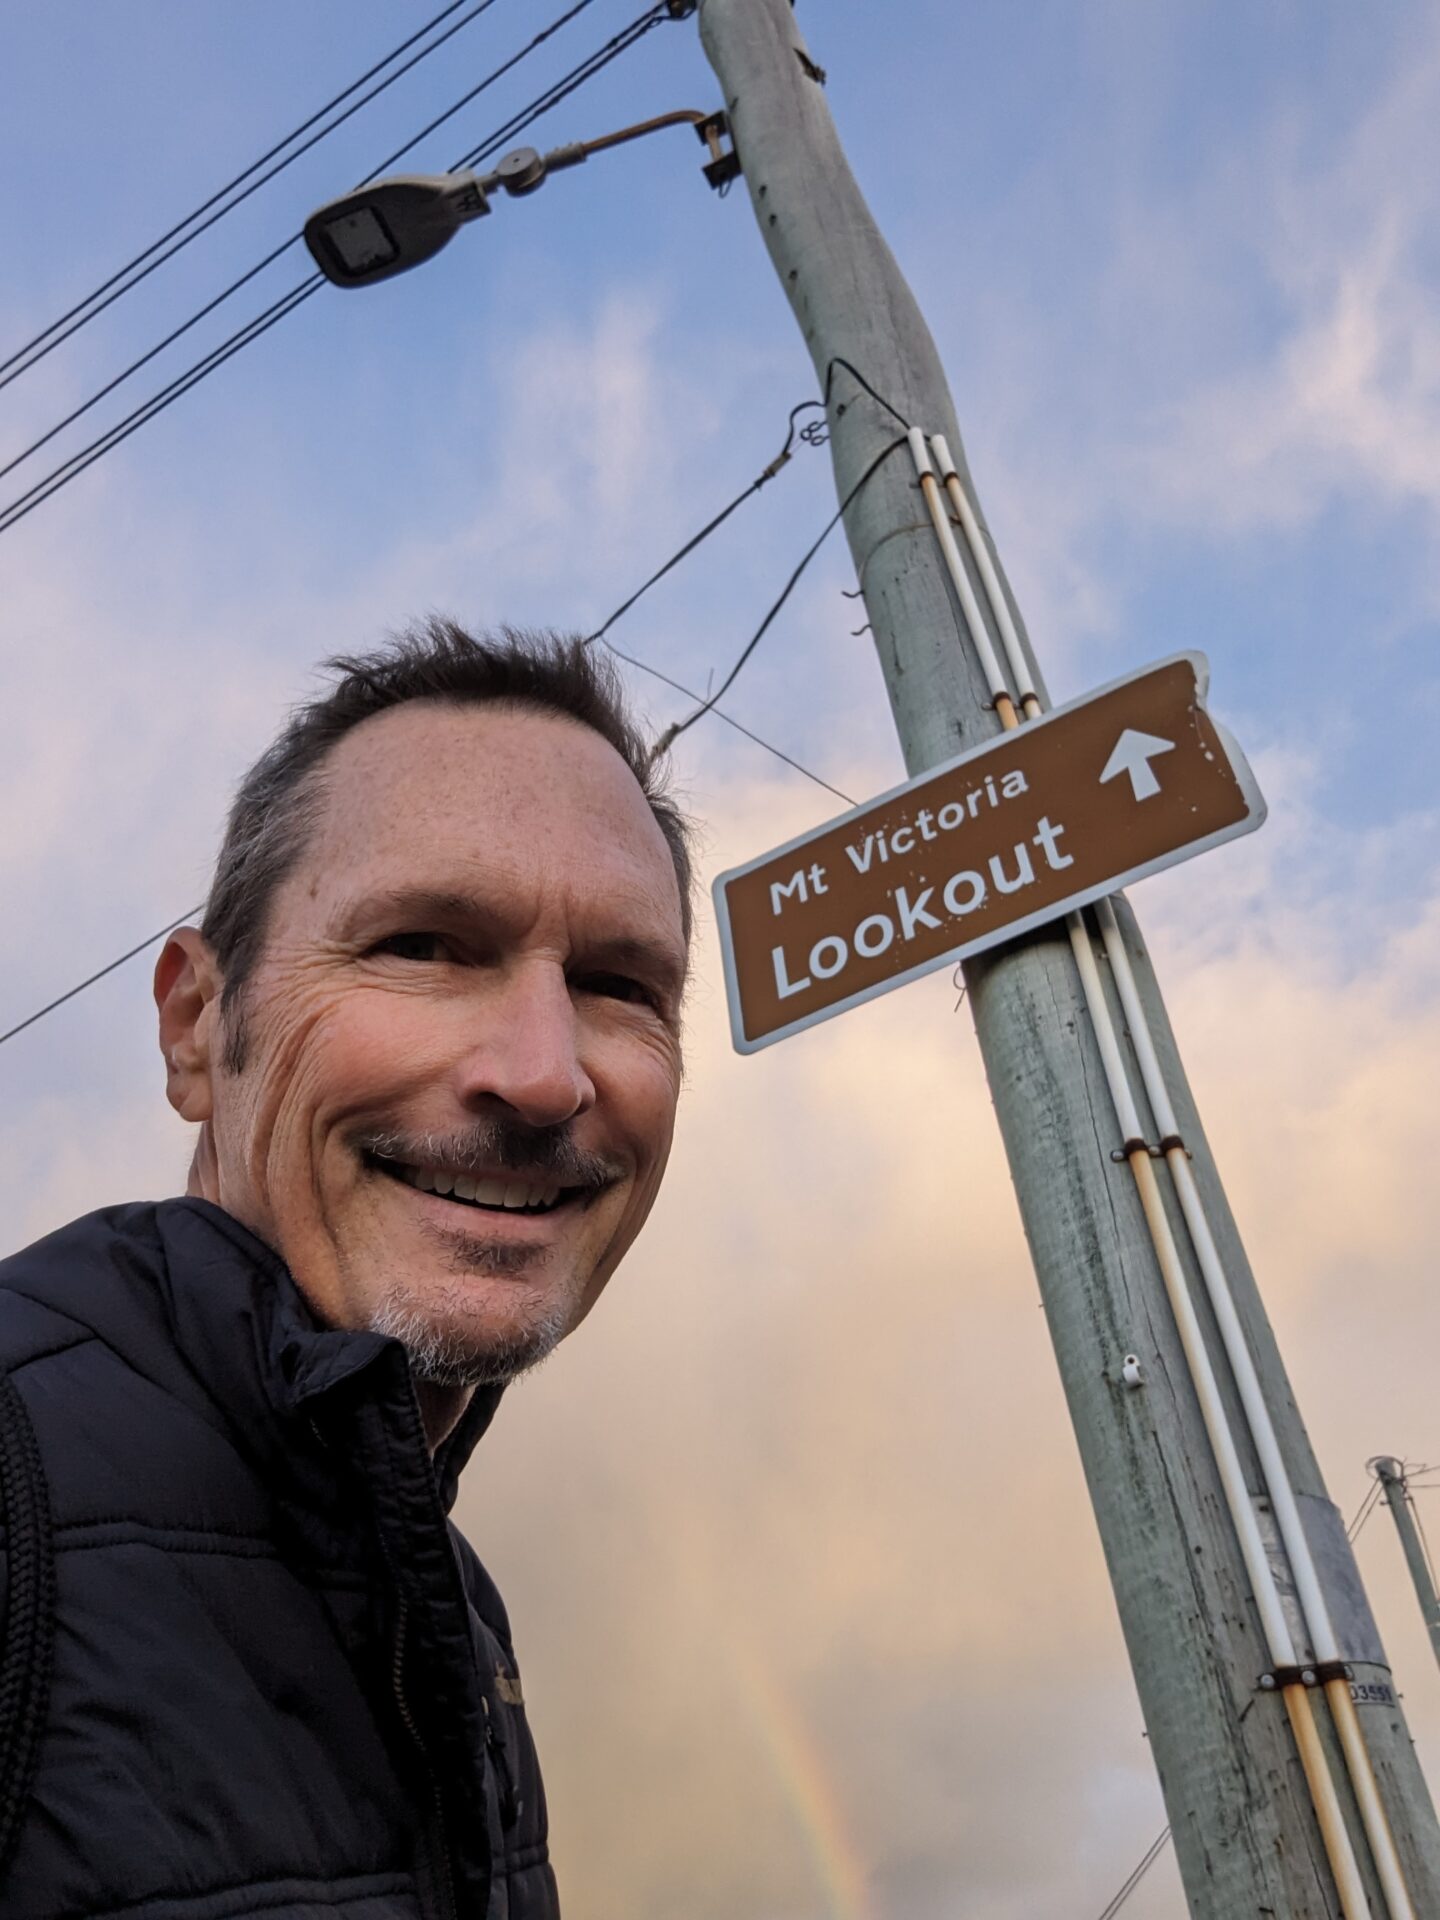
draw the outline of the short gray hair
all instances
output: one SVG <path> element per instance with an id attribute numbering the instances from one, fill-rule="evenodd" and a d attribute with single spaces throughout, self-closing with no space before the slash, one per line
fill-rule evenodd
<path id="1" fill-rule="evenodd" d="M 578 636 L 505 627 L 475 637 L 447 619 L 429 618 L 367 654 L 337 656 L 324 663 L 335 682 L 322 696 L 293 709 L 283 730 L 243 777 L 228 817 L 201 927 L 224 975 L 222 1010 L 234 1017 L 225 1051 L 225 1066 L 239 1072 L 247 1053 L 240 997 L 264 947 L 272 898 L 300 857 L 319 818 L 324 763 L 337 742 L 365 719 L 413 700 L 434 700 L 450 705 L 506 704 L 567 717 L 593 729 L 613 747 L 634 775 L 671 852 L 679 888 L 685 941 L 689 942 L 693 923 L 691 823 L 665 791 L 664 779 L 627 707 L 613 664 Z"/>

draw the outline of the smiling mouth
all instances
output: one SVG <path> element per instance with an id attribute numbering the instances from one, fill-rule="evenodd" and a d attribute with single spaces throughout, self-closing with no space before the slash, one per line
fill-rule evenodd
<path id="1" fill-rule="evenodd" d="M 365 1157 L 368 1164 L 397 1182 L 472 1210 L 536 1217 L 550 1214 L 584 1197 L 592 1190 L 581 1186 L 567 1186 L 554 1179 L 507 1177 L 479 1177 L 438 1167 L 413 1166 L 369 1152 Z"/>

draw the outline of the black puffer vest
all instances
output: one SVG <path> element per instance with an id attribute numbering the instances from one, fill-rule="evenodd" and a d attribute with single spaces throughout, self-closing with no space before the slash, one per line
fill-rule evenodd
<path id="1" fill-rule="evenodd" d="M 0 1715 L 0 1912 L 9 1920 L 320 1920 L 553 1920 L 560 1910 L 547 1854 L 545 1805 L 502 1602 L 472 1551 L 447 1519 L 461 1467 L 493 1415 L 499 1391 L 482 1389 L 432 1463 L 402 1348 L 378 1335 L 319 1328 L 280 1260 L 220 1209 L 193 1199 L 96 1212 L 0 1264 Z"/>

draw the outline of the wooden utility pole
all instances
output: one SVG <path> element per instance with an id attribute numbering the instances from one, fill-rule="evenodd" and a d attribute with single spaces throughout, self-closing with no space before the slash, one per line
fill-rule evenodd
<path id="1" fill-rule="evenodd" d="M 971 1006 L 1090 1490 L 1193 1915 L 1212 1920 L 1269 1913 L 1287 1920 L 1337 1920 L 1342 1911 L 1281 1700 L 1259 1683 L 1269 1664 L 1257 1608 L 1137 1191 L 1125 1159 L 1075 956 L 1062 926 L 967 965 Z M 988 543 L 943 371 L 925 322 L 851 175 L 824 97 L 824 72 L 803 43 L 789 0 L 700 0 L 700 36 L 717 75 L 758 225 L 827 394 L 836 485 L 843 501 L 906 423 L 946 438 Z M 1123 936 L 1192 1164 L 1343 1652 L 1354 1671 L 1360 1715 L 1416 1913 L 1440 1915 L 1440 1834 L 1339 1515 L 1327 1495 L 1212 1160 L 1139 933 L 1123 902 L 1117 902 Z M 972 645 L 965 644 L 912 464 L 902 446 L 854 495 L 844 520 L 907 766 L 913 776 L 990 737 L 1001 725 Z M 1248 1495 L 1303 1658 L 1313 1658 L 1271 1503 L 1164 1166 L 1159 1174 L 1239 1449 Z M 1338 1768 L 1341 1807 L 1375 1915 L 1387 1912 L 1347 1782 Z M 1095 946 L 1102 986 L 1123 1031 L 1111 970 Z M 1334 1763 L 1334 1734 L 1324 1706 L 1316 1716 Z M 1139 1356 L 1139 1388 L 1125 1382 L 1128 1354 Z M 905 126 L 895 137 L 924 152 L 917 128 Z M 967 552 L 972 589 L 984 608 L 982 582 Z"/>
<path id="2" fill-rule="evenodd" d="M 1400 1537 L 1402 1547 L 1436 1657 L 1440 1663 L 1440 1596 L 1436 1592 L 1429 1560 L 1422 1543 L 1403 1466 L 1397 1458 L 1380 1457 L 1372 1463 L 1381 1482 Z"/>

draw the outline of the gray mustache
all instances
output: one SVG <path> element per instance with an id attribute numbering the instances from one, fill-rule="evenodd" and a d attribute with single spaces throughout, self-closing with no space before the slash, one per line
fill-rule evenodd
<path id="1" fill-rule="evenodd" d="M 466 1129 L 447 1134 L 415 1134 L 398 1129 L 372 1130 L 358 1136 L 355 1143 L 361 1151 L 381 1158 L 415 1164 L 439 1163 L 475 1174 L 497 1168 L 523 1176 L 560 1181 L 564 1185 L 598 1190 L 625 1172 L 624 1164 L 614 1158 L 580 1150 L 565 1127 L 539 1129 L 499 1119 L 478 1122 Z"/>

